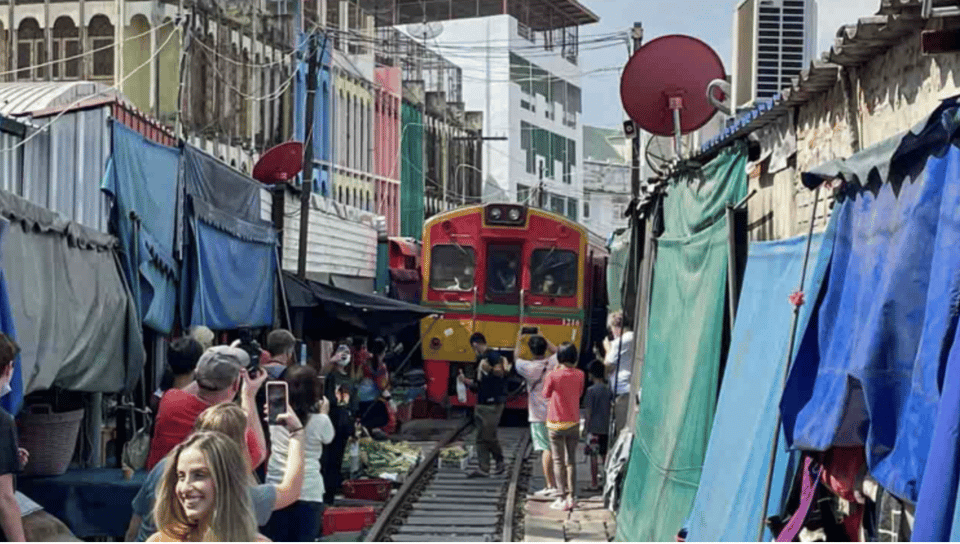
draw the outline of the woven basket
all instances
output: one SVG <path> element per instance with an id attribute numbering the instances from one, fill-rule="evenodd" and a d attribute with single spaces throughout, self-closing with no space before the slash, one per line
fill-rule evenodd
<path id="1" fill-rule="evenodd" d="M 53 413 L 51 405 L 38 404 L 25 407 L 24 413 L 18 418 L 19 446 L 29 451 L 30 456 L 28 464 L 24 468 L 23 474 L 27 476 L 57 476 L 65 473 L 73 457 L 81 424 L 84 414 L 84 409 L 61 413 Z"/>

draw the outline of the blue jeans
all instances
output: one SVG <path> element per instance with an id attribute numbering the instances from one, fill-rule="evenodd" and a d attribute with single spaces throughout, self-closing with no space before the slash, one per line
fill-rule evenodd
<path id="1" fill-rule="evenodd" d="M 307 501 L 298 501 L 283 509 L 274 511 L 268 523 L 263 530 L 264 534 L 274 542 L 315 542 L 320 535 L 322 527 L 322 518 L 324 507 L 322 503 Z"/>

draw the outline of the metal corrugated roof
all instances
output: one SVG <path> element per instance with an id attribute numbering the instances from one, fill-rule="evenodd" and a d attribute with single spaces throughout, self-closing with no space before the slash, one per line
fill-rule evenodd
<path id="1" fill-rule="evenodd" d="M 821 60 L 812 62 L 810 67 L 792 79 L 792 84 L 770 99 L 759 102 L 753 109 L 741 115 L 718 135 L 701 146 L 700 155 L 708 153 L 716 148 L 764 127 L 788 112 L 790 108 L 805 104 L 818 95 L 835 86 L 840 68 L 859 66 L 876 57 L 903 40 L 907 36 L 921 29 L 925 24 L 919 13 L 921 0 L 881 0 L 880 15 L 861 18 L 855 23 L 838 28 L 835 42 L 830 51 L 823 54 Z M 950 0 L 934 0 L 934 5 L 946 5 Z"/>
<path id="2" fill-rule="evenodd" d="M 73 82 L 32 82 L 0 83 L 0 114 L 12 116 L 18 116 L 29 115 L 42 110 L 81 108 L 86 101 L 101 101 L 106 98 L 125 101 L 120 93 L 104 84 L 100 83 L 83 81 Z"/>

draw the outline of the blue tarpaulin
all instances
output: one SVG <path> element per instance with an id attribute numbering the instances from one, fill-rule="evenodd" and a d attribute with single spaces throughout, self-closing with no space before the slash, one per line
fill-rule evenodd
<path id="1" fill-rule="evenodd" d="M 764 495 L 777 410 L 782 390 L 794 312 L 788 297 L 797 289 L 803 266 L 807 240 L 806 236 L 777 242 L 756 242 L 751 244 L 728 358 L 697 496 L 687 524 L 689 541 L 755 541 L 762 521 Z M 789 485 L 788 470 L 790 456 L 781 436 L 771 494 L 770 513 L 777 512 Z M 818 234 L 812 239 L 804 292 L 811 299 L 819 289 L 823 266 L 816 268 L 818 252 L 823 236 Z M 798 330 L 803 330 L 813 306 L 809 303 L 801 308 Z"/>
<path id="2" fill-rule="evenodd" d="M 144 324 L 162 334 L 168 334 L 172 328 L 175 314 L 177 269 L 173 256 L 180 151 L 151 141 L 118 122 L 112 124 L 113 152 L 103 184 L 103 190 L 114 198 L 114 220 L 123 250 L 123 265 Z"/>
<path id="3" fill-rule="evenodd" d="M 277 279 L 276 256 L 276 234 L 271 224 L 260 219 L 260 184 L 216 160 L 188 147 L 185 151 L 186 170 L 184 179 L 188 200 L 188 244 L 184 251 L 181 290 L 182 321 L 186 325 L 204 325 L 215 330 L 272 326 Z"/>
<path id="4" fill-rule="evenodd" d="M 20 355 L 14 359 L 14 370 L 10 385 L 11 391 L 0 399 L 0 406 L 11 414 L 16 414 L 21 406 L 23 398 L 23 382 Z M 6 278 L 4 272 L 0 268 L 0 331 L 16 341 L 16 330 L 8 295 Z M 2 232 L 0 232 L 0 238 L 2 238 Z"/>
<path id="5" fill-rule="evenodd" d="M 960 251 L 960 157 L 960 150 L 955 139 L 942 157 L 931 157 L 926 168 L 928 175 L 941 183 L 943 192 L 936 246 L 941 251 L 949 251 L 950 257 L 940 261 L 931 282 L 938 281 L 937 291 L 943 298 L 941 302 L 947 314 L 943 316 L 948 328 L 940 351 L 936 353 L 939 363 L 950 348 L 945 367 L 936 369 L 941 381 L 939 389 L 941 396 L 934 420 L 928 424 L 933 426 L 930 449 L 917 502 L 913 541 L 960 541 L 960 505 L 957 500 L 960 471 L 960 331 L 957 327 L 958 302 L 960 295 L 957 277 L 960 273 L 960 261 L 956 256 Z M 956 109 L 947 110 L 944 120 L 956 121 Z"/>
<path id="6" fill-rule="evenodd" d="M 836 208 L 832 256 L 819 303 L 801 343 L 781 404 L 786 438 L 794 448 L 821 452 L 833 446 L 865 446 L 869 470 L 881 485 L 900 499 L 916 502 L 927 459 L 940 395 L 938 381 L 954 346 L 960 288 L 960 189 L 957 175 L 960 152 L 951 144 L 957 125 L 956 103 L 952 100 L 937 109 L 928 120 L 904 135 L 864 151 L 839 164 L 805 175 L 805 180 L 840 176 L 847 184 Z M 956 486 L 955 480 L 943 486 Z"/>
<path id="7" fill-rule="evenodd" d="M 245 241 L 206 223 L 201 217 L 193 223 L 196 230 L 196 258 L 197 284 L 192 304 L 191 325 L 201 324 L 216 330 L 250 327 L 269 326 L 273 324 L 274 290 L 276 283 L 275 244 L 272 240 Z"/>

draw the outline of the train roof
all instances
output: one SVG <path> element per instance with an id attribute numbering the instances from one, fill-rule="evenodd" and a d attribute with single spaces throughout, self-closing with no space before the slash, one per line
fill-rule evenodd
<path id="1" fill-rule="evenodd" d="M 587 239 L 589 244 L 603 249 L 607 248 L 605 240 L 585 226 L 562 215 L 548 210 L 527 206 L 528 209 L 551 217 L 559 222 L 565 223 L 587 235 Z M 425 229 L 441 221 L 446 219 L 449 215 L 467 210 L 473 210 L 480 212 L 488 206 L 501 205 L 505 205 L 516 206 L 516 203 L 502 202 L 488 202 L 490 203 L 462 207 L 439 213 L 428 219 L 424 224 Z"/>

